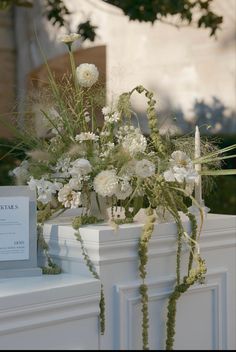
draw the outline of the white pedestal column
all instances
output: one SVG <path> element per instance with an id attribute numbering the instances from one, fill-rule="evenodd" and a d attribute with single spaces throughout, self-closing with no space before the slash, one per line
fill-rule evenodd
<path id="1" fill-rule="evenodd" d="M 201 238 L 201 252 L 208 268 L 205 284 L 194 286 L 181 297 L 177 305 L 177 319 L 174 349 L 198 349 L 202 350 L 227 349 L 236 349 L 236 343 L 236 216 L 209 214 L 205 221 Z M 135 223 L 120 226 L 117 232 L 105 224 L 85 226 L 80 231 L 86 247 L 91 258 L 96 266 L 104 286 L 106 307 L 106 330 L 105 335 L 101 337 L 101 349 L 142 349 L 141 332 L 141 309 L 139 291 L 139 284 L 137 247 L 143 224 Z M 156 224 L 149 248 L 148 276 L 147 281 L 149 285 L 150 340 L 150 349 L 165 349 L 166 315 L 166 309 L 169 295 L 172 291 L 175 280 L 176 234 L 176 225 L 172 223 Z M 81 254 L 80 244 L 75 238 L 69 219 L 60 218 L 60 222 L 56 219 L 45 225 L 45 238 L 49 245 L 51 255 L 62 267 L 65 272 L 78 273 L 87 271 Z M 187 273 L 184 263 L 187 250 L 183 250 L 183 274 Z M 189 229 L 189 223 L 186 219 L 185 227 Z"/>
<path id="2" fill-rule="evenodd" d="M 0 279 L 0 350 L 84 350 L 88 349 L 99 350 L 98 317 L 99 313 L 100 283 L 98 280 L 90 279 L 77 275 L 63 274 L 58 275 L 44 275 L 41 277 L 35 277 L 8 279 Z"/>

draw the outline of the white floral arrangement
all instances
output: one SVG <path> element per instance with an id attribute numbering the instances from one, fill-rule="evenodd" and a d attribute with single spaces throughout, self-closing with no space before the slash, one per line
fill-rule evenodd
<path id="1" fill-rule="evenodd" d="M 99 71 L 94 64 L 84 63 L 76 67 L 72 51 L 73 42 L 80 37 L 73 33 L 62 38 L 62 42 L 67 45 L 71 63 L 71 75 L 58 84 L 48 67 L 49 85 L 45 89 L 45 99 L 41 93 L 40 101 L 35 104 L 26 129 L 21 134 L 20 149 L 25 148 L 26 158 L 11 173 L 18 181 L 29 185 L 30 189 L 36 190 L 38 203 L 38 221 L 41 225 L 54 214 L 60 211 L 75 208 L 82 209 L 82 213 L 74 219 L 73 226 L 79 231 L 80 226 L 102 220 L 103 212 L 97 218 L 90 211 L 92 202 L 97 201 L 99 207 L 106 207 L 111 209 L 110 223 L 119 223 L 132 222 L 141 208 L 146 208 L 146 222 L 139 242 L 139 270 L 142 281 L 140 287 L 143 309 L 143 348 L 148 349 L 148 294 L 145 282 L 148 253 L 148 243 L 152 233 L 155 221 L 165 212 L 176 222 L 178 230 L 176 269 L 177 274 L 176 285 L 169 301 L 168 310 L 166 349 L 172 349 L 174 341 L 175 308 L 178 297 L 197 281 L 202 282 L 206 271 L 205 263 L 200 254 L 199 233 L 196 218 L 187 205 L 191 201 L 198 210 L 202 223 L 204 215 L 203 205 L 194 196 L 194 189 L 201 175 L 234 174 L 235 170 L 219 171 L 219 163 L 223 153 L 234 149 L 236 145 L 220 150 L 206 142 L 201 141 L 201 156 L 196 157 L 194 153 L 194 137 L 172 137 L 159 134 L 154 95 L 142 86 L 135 87 L 132 91 L 121 94 L 113 105 L 105 105 L 99 81 Z M 147 136 L 133 122 L 130 98 L 135 93 L 144 94 L 147 99 L 147 119 L 150 132 Z M 189 258 L 187 274 L 182 278 L 180 272 L 181 248 L 183 240 L 189 247 Z M 179 212 L 181 211 L 188 217 L 192 227 L 191 234 L 185 232 Z M 86 261 L 93 275 L 99 278 L 87 255 L 85 254 Z M 123 208 L 126 216 L 122 219 L 116 216 L 117 207 Z M 101 329 L 104 333 L 104 312 L 101 311 Z M 201 170 L 195 166 L 203 165 Z M 77 238 L 81 240 L 78 231 Z M 93 193 L 96 197 L 90 198 Z M 50 260 L 49 265 L 54 266 Z"/>

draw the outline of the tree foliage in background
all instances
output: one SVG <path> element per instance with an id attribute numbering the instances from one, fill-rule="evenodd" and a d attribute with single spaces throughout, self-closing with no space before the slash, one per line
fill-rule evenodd
<path id="1" fill-rule="evenodd" d="M 102 0 L 105 2 L 121 8 L 125 14 L 132 20 L 136 20 L 153 23 L 156 21 L 163 21 L 170 16 L 178 16 L 180 21 L 183 25 L 188 24 L 188 25 L 195 24 L 199 27 L 210 28 L 210 35 L 215 35 L 216 31 L 220 28 L 220 26 L 223 21 L 223 17 L 218 15 L 211 10 L 211 4 L 213 0 L 142 0 Z M 169 24 L 174 24 L 175 26 L 180 27 L 181 23 L 171 23 Z"/>
<path id="2" fill-rule="evenodd" d="M 148 22 L 153 23 L 157 21 L 165 22 L 178 27 L 189 25 L 194 25 L 200 28 L 202 27 L 210 30 L 210 36 L 215 35 L 220 28 L 223 21 L 223 17 L 218 15 L 212 11 L 211 6 L 212 0 L 101 0 L 104 2 L 110 4 L 123 10 L 124 14 L 129 17 L 130 20 L 137 20 L 141 22 Z M 71 13 L 65 4 L 63 0 L 45 0 L 45 9 L 44 13 L 48 19 L 53 25 L 64 26 L 69 30 L 69 26 L 68 17 Z M 94 41 L 96 37 L 96 31 L 97 27 L 92 25 L 89 19 L 81 23 L 77 26 L 77 32 L 82 35 L 83 40 L 87 40 Z M 0 0 L 0 9 L 5 9 L 10 6 L 14 5 L 21 6 L 33 6 L 33 0 Z M 170 21 L 170 17 L 175 19 L 175 21 Z"/>

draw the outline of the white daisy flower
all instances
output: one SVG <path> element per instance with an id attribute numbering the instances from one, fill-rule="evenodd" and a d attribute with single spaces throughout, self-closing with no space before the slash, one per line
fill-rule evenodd
<path id="1" fill-rule="evenodd" d="M 83 132 L 75 136 L 75 141 L 79 141 L 81 143 L 85 141 L 90 141 L 88 140 L 97 141 L 99 139 L 99 135 L 98 137 L 95 133 L 91 132 Z"/>
<path id="2" fill-rule="evenodd" d="M 102 108 L 102 112 L 104 116 L 109 115 L 111 112 L 111 108 L 108 106 Z"/>
<path id="3" fill-rule="evenodd" d="M 81 36 L 81 35 L 77 33 L 71 33 L 67 35 L 68 34 L 66 34 L 61 37 L 61 42 L 62 42 L 66 44 L 68 44 L 72 43 L 82 37 Z"/>

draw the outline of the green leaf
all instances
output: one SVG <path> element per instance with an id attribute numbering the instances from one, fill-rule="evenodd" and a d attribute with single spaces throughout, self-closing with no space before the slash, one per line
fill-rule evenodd
<path id="1" fill-rule="evenodd" d="M 205 170 L 200 172 L 201 175 L 213 176 L 230 175 L 236 175 L 236 169 L 231 169 L 227 170 Z"/>

